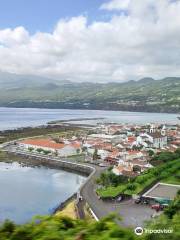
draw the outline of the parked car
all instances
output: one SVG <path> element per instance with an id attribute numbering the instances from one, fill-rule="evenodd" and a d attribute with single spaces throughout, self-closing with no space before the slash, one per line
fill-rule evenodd
<path id="1" fill-rule="evenodd" d="M 141 203 L 141 198 L 137 198 L 135 201 L 136 205 L 137 204 Z"/>
<path id="2" fill-rule="evenodd" d="M 163 209 L 162 205 L 158 204 L 155 204 L 151 205 L 151 208 L 157 211 L 163 210 Z"/>
<path id="3" fill-rule="evenodd" d="M 117 199 L 117 202 L 121 202 L 123 199 L 122 195 L 121 197 L 120 195 Z"/>
<path id="4" fill-rule="evenodd" d="M 81 196 L 79 196 L 79 201 L 82 201 L 83 199 L 83 197 Z"/>
<path id="5" fill-rule="evenodd" d="M 144 204 L 149 204 L 149 200 L 145 199 L 143 199 L 142 202 Z"/>
<path id="6" fill-rule="evenodd" d="M 99 163 L 99 166 L 102 167 L 107 167 L 110 166 L 106 163 Z"/>
<path id="7" fill-rule="evenodd" d="M 162 209 L 167 208 L 169 205 L 170 204 L 161 204 Z"/>

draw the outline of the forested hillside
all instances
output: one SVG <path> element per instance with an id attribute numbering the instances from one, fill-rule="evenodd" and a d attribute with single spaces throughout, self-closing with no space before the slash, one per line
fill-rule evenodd
<path id="1" fill-rule="evenodd" d="M 180 78 L 169 77 L 161 80 L 155 80 L 151 78 L 145 78 L 138 81 L 132 81 L 120 83 L 108 83 L 104 84 L 96 83 L 76 83 L 68 81 L 59 81 L 46 78 L 30 76 L 7 74 L 0 74 L 0 106 L 17 107 L 31 107 L 54 108 L 91 109 L 116 110 L 138 111 L 157 112 L 165 112 L 174 113 L 180 112 Z"/>

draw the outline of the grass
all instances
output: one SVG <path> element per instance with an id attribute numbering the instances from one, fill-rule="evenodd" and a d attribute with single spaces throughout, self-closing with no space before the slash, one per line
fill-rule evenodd
<path id="1" fill-rule="evenodd" d="M 152 169 L 135 178 L 135 180 L 129 183 L 122 183 L 122 184 L 115 187 L 113 186 L 104 187 L 97 190 L 98 195 L 103 198 L 111 197 L 115 197 L 122 193 L 129 195 L 137 194 L 139 193 L 145 188 L 152 184 L 156 179 L 161 181 L 162 182 L 174 184 L 180 184 L 179 177 L 174 177 L 180 173 L 180 159 L 176 159 Z M 129 184 L 131 184 L 135 186 L 135 188 L 133 189 L 129 189 Z"/>
<path id="2" fill-rule="evenodd" d="M 121 191 L 122 193 L 125 188 L 125 186 L 121 185 L 120 185 L 116 187 L 109 187 L 101 189 L 98 189 L 97 192 L 100 196 L 105 198 L 106 197 L 110 197 L 108 196 L 115 197 L 116 197 Z"/>
<path id="3" fill-rule="evenodd" d="M 79 128 L 74 126 L 57 126 L 53 127 L 51 126 L 47 126 L 45 127 L 40 127 L 28 128 L 13 130 L 9 130 L 4 132 L 0 132 L 0 144 L 6 142 L 18 139 L 32 137 L 36 137 L 52 135 L 58 136 L 59 135 L 66 135 L 74 133 L 79 132 Z"/>
<path id="4" fill-rule="evenodd" d="M 61 211 L 60 211 L 55 214 L 59 217 L 65 217 L 63 216 L 69 217 L 73 219 L 77 219 L 77 217 L 75 207 L 75 200 L 74 200 L 70 202 L 69 202 L 65 208 Z"/>
<path id="5" fill-rule="evenodd" d="M 165 183 L 179 185 L 180 183 L 180 174 L 179 176 L 175 175 L 177 176 L 171 176 L 166 179 L 165 179 L 161 182 Z"/>
<path id="6" fill-rule="evenodd" d="M 77 217 L 75 205 L 75 200 L 73 200 L 69 202 L 63 210 L 57 212 L 55 215 L 59 217 L 68 217 L 72 219 L 77 219 Z M 85 219 L 89 221 L 94 221 L 94 219 L 90 213 L 89 208 L 90 207 L 86 204 L 84 208 L 85 215 Z"/>

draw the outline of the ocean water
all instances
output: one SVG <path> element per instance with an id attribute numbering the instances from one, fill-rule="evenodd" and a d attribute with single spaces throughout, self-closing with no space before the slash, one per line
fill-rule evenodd
<path id="1" fill-rule="evenodd" d="M 17 163 L 4 163 L 0 162 L 0 184 L 1 188 L 0 193 L 0 223 L 6 219 L 14 220 L 17 223 L 24 223 L 28 221 L 35 215 L 44 215 L 52 213 L 53 209 L 77 191 L 81 184 L 85 181 L 85 177 L 72 173 L 61 170 L 50 169 L 43 167 L 23 167 Z"/>
<path id="2" fill-rule="evenodd" d="M 0 108 L 0 130 L 11 129 L 30 126 L 36 126 L 40 125 L 45 124 L 49 121 L 56 120 L 64 120 L 82 118 L 104 118 L 104 120 L 95 120 L 81 121 L 81 123 L 90 124 L 94 124 L 98 122 L 107 122 L 128 123 L 135 123 L 140 124 L 156 122 L 157 123 L 166 123 L 175 124 L 180 122 L 177 118 L 178 114 L 156 113 L 131 112 L 113 111 L 88 110 L 80 110 L 58 109 L 42 109 L 20 108 Z M 78 121 L 73 123 L 79 123 Z"/>

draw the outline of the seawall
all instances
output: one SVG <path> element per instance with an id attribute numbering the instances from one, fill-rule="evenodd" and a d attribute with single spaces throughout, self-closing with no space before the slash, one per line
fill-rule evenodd
<path id="1" fill-rule="evenodd" d="M 34 156 L 28 155 L 24 153 L 14 152 L 10 152 L 11 155 L 19 156 L 20 157 L 18 161 L 23 163 L 25 164 L 29 164 L 35 166 L 45 166 L 50 168 L 61 169 L 68 171 L 78 173 L 87 176 L 91 175 L 92 171 L 93 173 L 94 168 L 88 165 L 76 162 L 72 162 L 65 158 L 60 159 L 56 159 L 49 157 L 43 156 L 37 155 L 39 156 Z"/>

